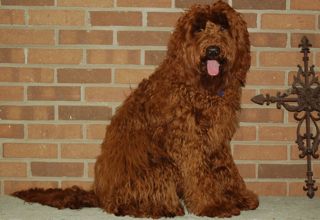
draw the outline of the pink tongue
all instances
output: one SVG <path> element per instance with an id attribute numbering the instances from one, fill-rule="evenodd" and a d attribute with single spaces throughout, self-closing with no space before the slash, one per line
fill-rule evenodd
<path id="1" fill-rule="evenodd" d="M 209 75 L 213 76 L 217 76 L 219 73 L 219 68 L 220 64 L 215 60 L 207 60 L 207 71 Z"/>

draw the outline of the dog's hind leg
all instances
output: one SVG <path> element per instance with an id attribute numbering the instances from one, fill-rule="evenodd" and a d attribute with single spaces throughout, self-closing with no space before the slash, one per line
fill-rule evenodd
<path id="1" fill-rule="evenodd" d="M 184 213 L 183 209 L 179 201 L 176 190 L 176 185 L 172 178 L 168 174 L 166 170 L 162 168 L 162 169 L 153 170 L 149 172 L 145 176 L 138 179 L 131 180 L 131 186 L 128 186 L 130 193 L 127 189 L 119 193 L 125 194 L 124 197 L 127 197 L 127 201 L 123 201 L 119 203 L 118 210 L 114 213 L 117 215 L 130 215 L 138 217 L 148 217 L 157 218 L 165 216 L 167 217 L 171 217 L 183 215 Z"/>
<path id="2" fill-rule="evenodd" d="M 138 217 L 147 217 L 158 218 L 164 216 L 170 217 L 183 215 L 184 211 L 181 205 L 177 194 L 175 176 L 176 174 L 175 169 L 171 163 L 164 158 L 159 160 L 148 155 L 148 163 L 136 166 L 131 163 L 127 157 L 122 160 L 118 159 L 109 160 L 107 155 L 102 154 L 98 159 L 96 165 L 96 178 L 94 186 L 102 207 L 106 212 L 122 216 L 126 215 Z M 135 157 L 129 154 L 131 160 Z M 114 166 L 110 166 L 111 161 L 112 162 Z"/>

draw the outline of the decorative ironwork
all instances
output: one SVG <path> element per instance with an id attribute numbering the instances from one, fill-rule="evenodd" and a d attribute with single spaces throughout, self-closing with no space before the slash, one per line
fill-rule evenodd
<path id="1" fill-rule="evenodd" d="M 256 96 L 251 99 L 254 103 L 261 105 L 265 103 L 268 105 L 271 103 L 276 103 L 276 107 L 280 109 L 282 105 L 287 111 L 294 112 L 294 117 L 298 122 L 297 130 L 296 132 L 297 136 L 296 143 L 298 144 L 298 148 L 301 152 L 299 156 L 301 158 L 307 158 L 307 171 L 306 173 L 307 177 L 303 190 L 306 191 L 309 198 L 313 198 L 314 195 L 318 188 L 314 186 L 316 181 L 312 179 L 313 175 L 311 163 L 312 158 L 316 159 L 320 156 L 317 154 L 320 138 L 320 131 L 317 123 L 320 119 L 320 83 L 317 76 L 316 77 L 313 64 L 309 69 L 309 60 L 308 53 L 310 53 L 309 47 L 312 47 L 307 37 L 304 36 L 301 40 L 301 44 L 299 46 L 303 55 L 303 59 L 304 66 L 298 65 L 298 71 L 296 76 L 294 76 L 294 80 L 291 88 L 283 93 L 278 92 L 276 96 L 271 96 L 268 94 L 265 96 L 261 94 Z"/>

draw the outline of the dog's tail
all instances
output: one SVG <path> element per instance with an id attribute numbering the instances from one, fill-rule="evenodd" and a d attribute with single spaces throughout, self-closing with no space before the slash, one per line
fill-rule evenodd
<path id="1" fill-rule="evenodd" d="M 69 208 L 72 209 L 80 209 L 84 207 L 99 207 L 98 199 L 93 190 L 89 191 L 86 191 L 76 186 L 72 186 L 71 188 L 61 189 L 46 189 L 46 190 L 39 188 L 35 188 L 27 190 L 19 191 L 11 195 L 22 199 L 27 202 L 35 203 L 39 203 L 45 205 L 58 208 L 59 209 Z"/>

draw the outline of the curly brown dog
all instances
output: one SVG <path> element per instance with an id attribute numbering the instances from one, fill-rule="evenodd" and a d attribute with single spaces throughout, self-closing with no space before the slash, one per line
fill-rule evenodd
<path id="1" fill-rule="evenodd" d="M 163 62 L 147 80 L 143 80 L 117 111 L 108 127 L 102 147 L 102 154 L 96 159 L 94 191 L 86 192 L 76 187 L 65 190 L 47 190 L 35 189 L 14 194 L 28 201 L 39 202 L 60 208 L 78 208 L 82 206 L 99 206 L 109 213 L 142 217 L 180 216 L 185 213 L 180 201 L 183 200 L 189 212 L 201 216 L 210 216 L 229 217 L 233 215 L 239 215 L 241 210 L 256 209 L 259 203 L 257 196 L 246 188 L 245 184 L 239 173 L 231 155 L 230 142 L 238 126 L 238 117 L 240 108 L 241 88 L 245 82 L 246 74 L 250 66 L 250 45 L 246 24 L 240 15 L 224 2 L 220 1 L 212 5 L 195 5 L 180 18 L 169 42 L 167 55 Z M 42 195 L 46 193 L 47 197 L 46 202 Z"/>

